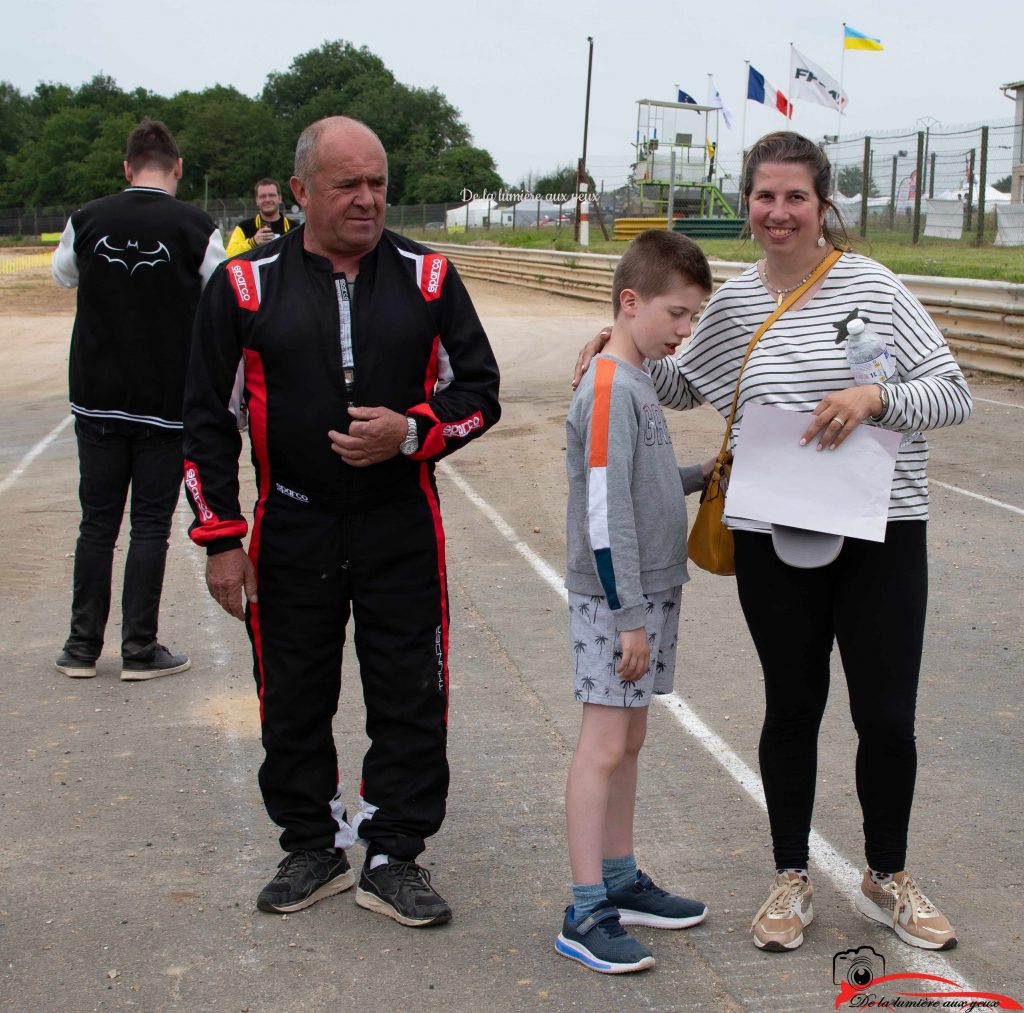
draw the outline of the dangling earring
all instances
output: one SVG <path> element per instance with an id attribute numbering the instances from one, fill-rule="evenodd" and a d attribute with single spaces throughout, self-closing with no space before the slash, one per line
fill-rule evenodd
<path id="1" fill-rule="evenodd" d="M 820 248 L 824 248 L 826 245 L 826 240 L 822 230 L 817 241 L 817 246 Z"/>

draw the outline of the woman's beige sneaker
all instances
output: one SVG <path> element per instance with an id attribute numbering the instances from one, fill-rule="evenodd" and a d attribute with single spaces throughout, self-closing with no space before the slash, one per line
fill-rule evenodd
<path id="1" fill-rule="evenodd" d="M 784 872 L 778 874 L 768 899 L 760 909 L 751 924 L 754 943 L 758 948 L 773 952 L 782 952 L 795 949 L 803 943 L 803 930 L 813 919 L 812 897 L 813 889 L 808 878 L 792 872 Z"/>
<path id="2" fill-rule="evenodd" d="M 869 918 L 890 926 L 904 942 L 917 947 L 936 950 L 954 949 L 958 942 L 954 929 L 946 918 L 930 901 L 907 872 L 898 872 L 885 884 L 874 883 L 868 870 L 864 871 L 860 888 L 855 899 L 855 905 L 860 912 Z"/>

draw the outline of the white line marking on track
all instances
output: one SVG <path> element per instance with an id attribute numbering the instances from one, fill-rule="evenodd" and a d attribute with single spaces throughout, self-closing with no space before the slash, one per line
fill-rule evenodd
<path id="1" fill-rule="evenodd" d="M 1000 501 L 935 479 L 930 479 L 931 484 L 937 485 L 948 490 L 970 497 L 1017 514 L 1024 515 L 1024 509 Z"/>
<path id="2" fill-rule="evenodd" d="M 73 419 L 73 415 L 69 414 L 45 437 L 29 450 L 8 476 L 0 484 L 0 495 L 5 492 L 16 483 L 33 461 L 54 442 Z"/>
<path id="3" fill-rule="evenodd" d="M 763 786 L 759 776 L 675 693 L 654 697 L 658 702 L 667 708 L 680 725 L 703 746 L 759 807 L 766 809 Z M 568 595 L 560 575 L 518 537 L 515 531 L 472 487 L 447 460 L 437 466 L 488 519 L 550 588 L 567 603 Z M 811 858 L 815 865 L 823 870 L 852 906 L 862 873 L 813 828 L 810 837 Z M 973 986 L 942 956 L 906 946 L 907 954 L 903 959 L 906 971 L 928 973 L 955 980 L 963 991 L 974 991 Z"/>
<path id="4" fill-rule="evenodd" d="M 1020 409 L 1024 409 L 1024 405 L 1013 404 L 985 398 L 974 396 L 972 401 L 981 402 L 989 404 Z"/>

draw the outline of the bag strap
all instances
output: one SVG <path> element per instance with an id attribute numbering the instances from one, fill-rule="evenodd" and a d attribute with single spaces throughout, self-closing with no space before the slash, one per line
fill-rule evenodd
<path id="1" fill-rule="evenodd" d="M 720 470 L 721 460 L 727 451 L 729 438 L 737 407 L 743 369 L 753 350 L 762 335 L 811 287 L 835 264 L 845 251 L 844 249 L 834 249 L 817 267 L 807 279 L 784 299 L 757 330 L 753 336 L 746 350 L 737 379 L 731 407 L 726 426 L 723 442 L 715 468 L 716 472 Z"/>

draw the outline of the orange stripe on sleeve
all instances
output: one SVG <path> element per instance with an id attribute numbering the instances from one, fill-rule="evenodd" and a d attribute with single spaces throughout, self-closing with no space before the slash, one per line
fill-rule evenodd
<path id="1" fill-rule="evenodd" d="M 595 368 L 594 397 L 591 432 L 589 467 L 606 467 L 607 459 L 609 418 L 612 383 L 617 364 L 609 359 L 596 359 L 593 364 Z"/>

